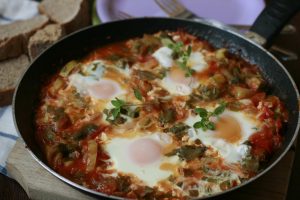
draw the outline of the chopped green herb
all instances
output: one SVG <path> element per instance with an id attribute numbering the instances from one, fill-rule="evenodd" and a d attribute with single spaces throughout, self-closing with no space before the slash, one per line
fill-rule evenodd
<path id="1" fill-rule="evenodd" d="M 137 99 L 141 101 L 143 100 L 142 97 L 141 91 L 139 89 L 135 88 L 134 90 L 134 94 Z"/>
<path id="2" fill-rule="evenodd" d="M 118 125 L 118 124 L 122 124 L 126 122 L 126 118 L 122 117 L 121 118 L 120 111 L 118 109 L 114 108 L 112 109 L 104 109 L 103 112 L 106 116 L 106 121 L 110 122 L 110 123 Z"/>
<path id="3" fill-rule="evenodd" d="M 203 156 L 205 151 L 206 151 L 206 147 L 202 147 L 189 145 L 186 145 L 181 147 L 177 149 L 176 149 L 171 152 L 165 155 L 168 156 L 172 156 L 177 154 L 182 160 L 184 160 L 189 161 L 199 157 Z"/>
<path id="4" fill-rule="evenodd" d="M 227 104 L 223 102 L 221 102 L 219 106 L 213 111 L 213 115 L 216 116 L 217 116 L 223 113 L 225 110 Z"/>
<path id="5" fill-rule="evenodd" d="M 69 157 L 69 155 L 72 151 L 72 150 L 67 144 L 61 143 L 57 146 L 59 152 L 60 152 L 63 158 L 65 158 Z"/>
<path id="6" fill-rule="evenodd" d="M 202 120 L 198 122 L 196 122 L 193 126 L 194 128 L 199 129 L 201 128 L 203 131 L 210 130 L 215 130 L 215 125 L 214 123 L 209 121 L 210 120 Z"/>
<path id="7" fill-rule="evenodd" d="M 116 180 L 118 191 L 127 192 L 129 192 L 131 183 L 130 177 L 128 176 L 118 176 L 116 179 Z"/>
<path id="8" fill-rule="evenodd" d="M 162 78 L 166 77 L 168 69 L 164 68 L 162 68 L 159 72 L 159 76 L 157 76 L 161 79 L 164 79 Z"/>
<path id="9" fill-rule="evenodd" d="M 122 124 L 126 122 L 126 118 L 122 117 L 121 114 L 132 118 L 136 118 L 139 117 L 140 109 L 140 107 L 136 105 L 130 104 L 128 104 L 124 101 L 120 99 L 116 98 L 113 101 L 112 99 L 111 104 L 115 107 L 111 109 L 104 109 L 103 112 L 106 116 L 106 121 L 107 121 L 113 124 Z M 142 103 L 141 107 L 143 105 Z"/>
<path id="10" fill-rule="evenodd" d="M 194 123 L 193 127 L 197 129 L 201 129 L 200 128 L 204 131 L 211 130 L 215 130 L 215 125 L 214 123 L 210 121 L 210 117 L 213 116 L 217 116 L 223 113 L 225 110 L 227 104 L 225 102 L 221 102 L 219 106 L 212 112 L 210 112 L 203 108 L 195 108 L 195 110 L 194 110 L 201 118 L 201 120 L 195 123 Z"/>
<path id="11" fill-rule="evenodd" d="M 196 108 L 195 111 L 201 118 L 207 117 L 208 113 L 208 111 L 206 109 L 202 108 Z"/>
<path id="12" fill-rule="evenodd" d="M 192 69 L 187 66 L 187 62 L 191 54 L 191 46 L 188 46 L 188 49 L 186 51 L 182 50 L 181 52 L 178 52 L 179 58 L 177 59 L 177 63 L 182 70 L 185 71 L 186 74 L 184 74 L 188 77 L 192 76 L 193 72 L 194 73 L 193 69 Z"/>
<path id="13" fill-rule="evenodd" d="M 124 101 L 117 98 L 114 98 L 116 99 L 111 101 L 112 105 L 116 107 L 116 108 L 120 108 L 126 103 Z"/>
<path id="14" fill-rule="evenodd" d="M 127 105 L 129 106 L 124 106 L 121 110 L 121 114 L 127 115 L 128 116 L 132 118 L 136 118 L 139 117 L 140 107 L 139 107 L 132 105 Z"/>
<path id="15" fill-rule="evenodd" d="M 137 75 L 138 75 L 140 79 L 145 80 L 150 80 L 150 81 L 160 77 L 157 76 L 157 75 L 149 71 L 141 70 L 137 70 Z"/>
<path id="16" fill-rule="evenodd" d="M 217 87 L 213 85 L 200 85 L 197 89 L 197 90 L 199 93 L 199 97 L 204 100 L 210 101 L 211 100 L 217 99 L 219 97 L 220 93 L 220 89 Z"/>
<path id="17" fill-rule="evenodd" d="M 204 180 L 208 182 L 217 183 L 218 181 L 219 180 L 211 177 L 204 176 L 203 178 L 202 176 L 202 180 Z"/>
<path id="18" fill-rule="evenodd" d="M 121 117 L 120 115 L 122 107 L 126 104 L 125 103 L 124 101 L 117 98 L 114 99 L 116 100 L 112 100 L 111 103 L 115 108 L 109 109 L 111 110 L 106 109 L 103 111 L 106 116 L 106 120 L 112 123 L 117 124 L 121 124 L 125 122 L 126 120 L 126 119 Z"/>
<path id="19" fill-rule="evenodd" d="M 115 108 L 113 109 L 112 110 L 112 115 L 114 118 L 115 120 L 117 118 L 120 112 L 120 109 L 119 108 Z"/>
<path id="20" fill-rule="evenodd" d="M 193 69 L 189 68 L 187 65 L 188 58 L 190 57 L 192 51 L 191 46 L 188 46 L 188 47 L 187 51 L 182 51 L 178 60 L 177 59 L 177 63 L 182 70 L 185 71 L 186 74 L 184 74 L 188 77 L 192 76 L 193 71 L 194 73 Z"/>
<path id="21" fill-rule="evenodd" d="M 173 126 L 164 130 L 166 132 L 171 132 L 175 135 L 177 139 L 181 139 L 183 136 L 187 134 L 187 131 L 190 127 L 189 126 L 184 124 L 185 123 L 180 123 L 176 124 Z"/>
<path id="22" fill-rule="evenodd" d="M 59 107 L 47 106 L 47 112 L 51 113 L 53 116 L 53 120 L 56 122 L 67 116 L 66 112 L 65 114 L 65 109 L 63 107 Z"/>
<path id="23" fill-rule="evenodd" d="M 53 142 L 55 138 L 55 133 L 52 129 L 51 127 L 47 127 L 45 130 L 45 137 L 47 141 Z"/>
<path id="24" fill-rule="evenodd" d="M 245 158 L 244 156 L 241 162 L 243 169 L 247 170 L 248 172 L 252 172 L 256 173 L 259 170 L 260 164 L 259 160 L 252 155 L 250 150 L 249 149 L 246 153 Z"/>
<path id="25" fill-rule="evenodd" d="M 145 56 L 153 53 L 153 51 L 161 46 L 161 42 L 160 39 L 152 35 L 145 34 L 142 38 L 131 40 L 129 42 L 130 50 L 134 53 L 141 56 Z"/>
<path id="26" fill-rule="evenodd" d="M 81 140 L 85 138 L 89 135 L 94 132 L 98 129 L 98 126 L 93 124 L 86 124 L 88 125 L 84 125 L 76 134 L 74 134 L 73 138 L 76 140 Z"/>
<path id="27" fill-rule="evenodd" d="M 160 113 L 159 118 L 160 123 L 164 125 L 165 124 L 174 122 L 176 117 L 176 111 L 173 109 L 172 108 L 164 110 Z"/>

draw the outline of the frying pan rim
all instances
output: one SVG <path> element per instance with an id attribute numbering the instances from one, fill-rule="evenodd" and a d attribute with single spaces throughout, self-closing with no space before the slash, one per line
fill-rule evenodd
<path id="1" fill-rule="evenodd" d="M 45 54 L 48 50 L 62 41 L 65 40 L 74 35 L 84 31 L 108 24 L 121 23 L 126 23 L 126 21 L 134 21 L 146 19 L 149 20 L 164 20 L 177 21 L 185 23 L 197 23 L 205 25 L 225 31 L 242 39 L 253 45 L 263 51 L 265 55 L 262 56 L 268 56 L 276 62 L 287 76 L 291 82 L 293 87 L 296 94 L 298 104 L 300 103 L 299 92 L 295 82 L 288 71 L 280 61 L 272 54 L 266 49 L 240 33 L 234 28 L 224 24 L 218 21 L 207 19 L 199 19 L 195 20 L 187 19 L 172 18 L 162 17 L 143 17 L 137 18 L 127 19 L 109 22 L 104 23 L 94 26 L 89 26 L 82 29 L 78 30 L 59 40 L 45 50 L 37 57 L 33 60 L 28 68 L 23 73 L 21 77 L 18 81 L 16 88 L 14 92 L 12 106 L 13 119 L 14 125 L 16 129 L 19 136 L 23 139 L 22 135 L 17 125 L 17 121 L 15 113 L 15 105 L 18 91 L 21 83 L 23 79 L 27 72 L 36 61 Z M 255 176 L 237 186 L 227 190 L 208 196 L 201 197 L 196 199 L 200 200 L 205 199 L 209 199 L 218 196 L 224 195 L 228 193 L 238 189 L 248 184 L 261 177 L 276 165 L 287 153 L 291 147 L 295 140 L 298 134 L 300 126 L 300 113 L 298 110 L 298 116 L 297 125 L 294 134 L 286 148 L 284 150 L 272 164 L 260 172 Z M 123 199 L 125 198 L 110 195 L 92 190 L 82 186 L 62 176 L 53 170 L 45 163 L 38 158 L 32 150 L 28 147 L 26 148 L 33 158 L 43 167 L 49 172 L 57 178 L 73 187 L 77 188 L 86 193 L 90 193 L 91 194 L 99 197 L 103 197 L 115 199 Z M 27 141 L 23 140 L 25 145 Z"/>

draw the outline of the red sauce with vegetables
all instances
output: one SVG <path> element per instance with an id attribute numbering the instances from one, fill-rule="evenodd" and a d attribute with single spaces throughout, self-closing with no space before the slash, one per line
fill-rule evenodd
<path id="1" fill-rule="evenodd" d="M 225 49 L 215 49 L 209 43 L 183 31 L 171 32 L 163 31 L 158 33 L 111 44 L 94 50 L 83 59 L 70 61 L 54 76 L 43 87 L 35 118 L 36 130 L 36 137 L 50 166 L 61 175 L 83 186 L 102 193 L 132 199 L 161 199 L 165 200 L 199 198 L 227 190 L 238 185 L 256 175 L 261 169 L 260 162 L 266 162 L 281 145 L 284 138 L 282 131 L 283 124 L 288 121 L 288 114 L 279 98 L 265 91 L 267 84 L 259 71 L 259 67 L 251 64 L 239 57 L 230 53 Z"/>

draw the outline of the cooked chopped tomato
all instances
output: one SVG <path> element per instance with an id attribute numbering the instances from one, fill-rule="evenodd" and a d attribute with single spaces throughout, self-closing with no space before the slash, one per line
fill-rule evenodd
<path id="1" fill-rule="evenodd" d="M 281 143 L 282 139 L 281 135 L 275 134 L 272 128 L 265 127 L 263 127 L 261 131 L 257 132 L 250 136 L 249 141 L 250 141 L 252 146 L 252 150 L 253 154 L 259 157 L 264 156 L 267 152 L 267 154 L 271 154 L 273 151 L 275 149 L 279 147 Z"/>
<path id="2" fill-rule="evenodd" d="M 270 118 L 273 118 L 274 114 L 274 110 L 273 112 L 270 108 L 266 107 L 264 107 L 261 109 L 261 113 L 259 119 L 262 120 Z"/>
<path id="3" fill-rule="evenodd" d="M 266 95 L 264 92 L 260 92 L 262 93 L 258 93 L 252 96 L 251 99 L 254 105 L 257 106 L 258 106 L 259 102 L 260 102 L 265 99 Z"/>
<path id="4" fill-rule="evenodd" d="M 209 71 L 212 73 L 214 73 L 218 71 L 218 65 L 216 61 L 211 61 L 209 64 Z"/>

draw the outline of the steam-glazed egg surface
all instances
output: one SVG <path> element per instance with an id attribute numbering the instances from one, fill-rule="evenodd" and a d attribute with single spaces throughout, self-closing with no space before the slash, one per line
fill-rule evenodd
<path id="1" fill-rule="evenodd" d="M 58 173 L 76 183 L 99 192 L 128 199 L 161 199 L 165 200 L 198 198 L 222 192 L 238 185 L 256 175 L 262 167 L 261 163 L 266 162 L 281 145 L 283 139 L 281 128 L 287 121 L 287 112 L 279 98 L 266 93 L 266 84 L 257 67 L 230 53 L 225 49 L 216 49 L 206 42 L 183 31 L 171 32 L 162 31 L 157 33 L 100 47 L 81 59 L 69 61 L 43 86 L 39 105 L 36 110 L 35 120 L 36 128 L 36 137 L 50 166 Z"/>
<path id="2" fill-rule="evenodd" d="M 107 142 L 108 143 L 104 147 L 110 156 L 112 160 L 113 164 L 112 169 L 115 169 L 120 172 L 126 173 L 133 174 L 142 181 L 143 181 L 145 185 L 152 187 L 157 186 L 159 182 L 166 179 L 173 174 L 173 171 L 163 169 L 159 168 L 166 163 L 179 167 L 180 165 L 179 159 L 177 155 L 171 156 L 166 156 L 163 154 L 163 150 L 166 146 L 170 145 L 172 141 L 165 140 L 163 136 L 170 137 L 163 133 L 153 133 L 153 134 L 140 137 L 128 138 L 114 138 Z"/>

